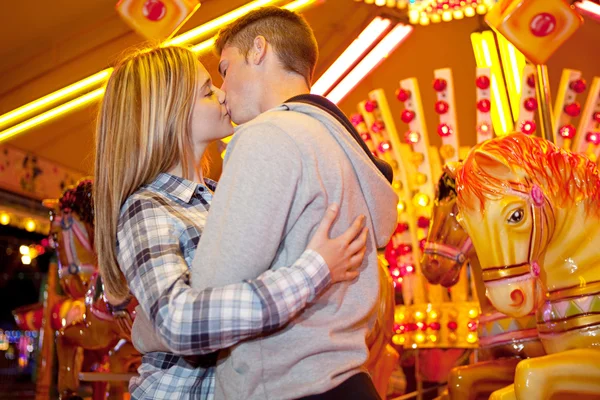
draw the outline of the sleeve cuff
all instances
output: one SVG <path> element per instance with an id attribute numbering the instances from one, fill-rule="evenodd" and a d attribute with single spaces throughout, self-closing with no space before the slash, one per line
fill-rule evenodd
<path id="1" fill-rule="evenodd" d="M 303 260 L 304 268 L 302 269 L 313 290 L 313 295 L 311 300 L 319 295 L 331 284 L 332 280 L 329 268 L 322 256 L 317 252 L 313 250 L 307 250 L 302 254 L 301 259 Z"/>

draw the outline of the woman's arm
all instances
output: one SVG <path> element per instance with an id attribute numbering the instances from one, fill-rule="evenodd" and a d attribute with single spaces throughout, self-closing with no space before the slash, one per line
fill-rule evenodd
<path id="1" fill-rule="evenodd" d="M 323 244 L 323 231 L 326 237 L 337 211 L 329 211 L 308 249 L 291 267 L 265 272 L 255 279 L 217 288 L 208 288 L 200 292 L 190 287 L 188 266 L 181 252 L 178 237 L 172 229 L 172 220 L 166 211 L 148 199 L 138 199 L 131 202 L 121 216 L 118 235 L 118 260 L 131 289 L 161 340 L 171 352 L 183 355 L 204 354 L 232 346 L 242 340 L 282 327 L 288 322 L 333 281 L 353 279 L 357 273 L 347 269 L 359 266 L 364 255 L 365 233 L 361 234 L 361 223 L 354 224 L 348 232 Z M 332 261 L 332 271 L 320 254 L 309 248 L 316 248 Z"/>

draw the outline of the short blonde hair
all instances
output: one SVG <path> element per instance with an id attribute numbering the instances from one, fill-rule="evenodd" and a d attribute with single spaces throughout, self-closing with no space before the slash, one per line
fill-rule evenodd
<path id="1" fill-rule="evenodd" d="M 192 178 L 193 169 L 200 169 L 196 163 L 191 137 L 191 118 L 196 92 L 199 63 L 195 54 L 188 49 L 180 47 L 156 47 L 137 51 L 123 59 L 117 64 L 107 84 L 97 123 L 94 194 L 95 214 L 95 241 L 100 270 L 106 290 L 110 295 L 123 299 L 128 295 L 129 291 L 125 278 L 118 266 L 116 255 L 116 237 L 120 209 L 127 198 L 143 185 L 152 182 L 159 173 L 168 171 L 177 165 L 181 165 L 184 177 Z"/>
<path id="2" fill-rule="evenodd" d="M 311 28 L 302 16 L 285 9 L 273 6 L 269 6 L 252 11 L 221 30 L 218 35 L 215 45 L 219 57 L 226 46 L 236 47 L 246 58 L 253 45 L 254 39 L 258 36 L 263 36 L 267 42 L 271 44 L 281 63 L 287 71 L 294 72 L 304 77 L 309 87 L 311 86 L 314 72 L 318 57 L 318 47 L 316 39 Z"/>

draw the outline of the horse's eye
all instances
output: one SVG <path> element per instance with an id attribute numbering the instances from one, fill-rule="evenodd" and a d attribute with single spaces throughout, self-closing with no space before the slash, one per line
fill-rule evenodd
<path id="1" fill-rule="evenodd" d="M 515 224 L 521 222 L 523 219 L 525 214 L 523 209 L 516 209 L 511 215 L 508 220 L 508 223 L 513 224 Z"/>

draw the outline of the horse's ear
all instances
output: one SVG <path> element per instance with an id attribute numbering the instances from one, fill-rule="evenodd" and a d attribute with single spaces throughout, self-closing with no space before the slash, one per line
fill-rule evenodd
<path id="1" fill-rule="evenodd" d="M 459 171 L 462 167 L 462 163 L 457 161 L 452 161 L 454 162 L 447 162 L 444 166 L 444 172 L 446 172 L 451 178 L 456 179 L 456 177 Z"/>
<path id="2" fill-rule="evenodd" d="M 57 199 L 45 199 L 42 201 L 42 205 L 47 208 L 56 212 L 60 211 L 59 210 L 59 200 Z"/>
<path id="3" fill-rule="evenodd" d="M 504 158 L 498 155 L 480 149 L 476 149 L 473 155 L 477 165 L 488 174 L 501 179 L 509 179 L 514 178 L 514 173 L 512 168 Z"/>

